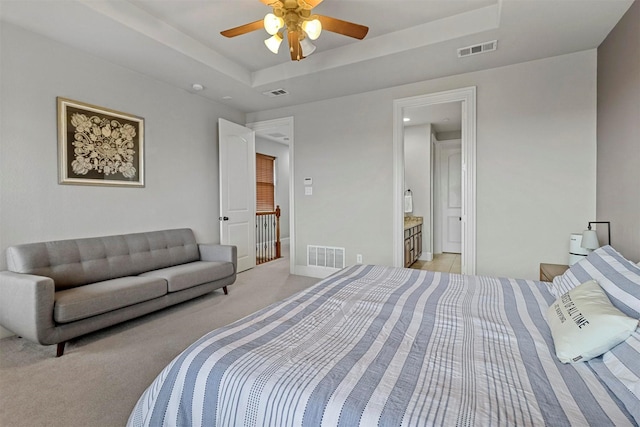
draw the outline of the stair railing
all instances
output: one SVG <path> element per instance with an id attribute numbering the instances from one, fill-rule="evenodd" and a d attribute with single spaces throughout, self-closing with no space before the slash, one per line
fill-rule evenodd
<path id="1" fill-rule="evenodd" d="M 281 257 L 280 226 L 280 219 L 281 211 L 279 206 L 276 206 L 276 210 L 271 212 L 256 212 L 256 264 L 260 264 L 277 259 Z"/>

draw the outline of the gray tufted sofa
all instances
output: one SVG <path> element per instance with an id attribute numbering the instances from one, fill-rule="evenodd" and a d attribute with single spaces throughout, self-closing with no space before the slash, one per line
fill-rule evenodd
<path id="1" fill-rule="evenodd" d="M 174 229 L 161 231 L 26 244 L 9 247 L 6 252 L 8 271 L 0 271 L 0 325 L 25 338 L 44 345 L 58 344 L 57 356 L 63 355 L 65 342 L 72 338 L 188 300 L 220 288 L 227 294 L 227 289 L 236 279 L 237 255 L 236 246 L 197 244 L 192 229 Z"/>

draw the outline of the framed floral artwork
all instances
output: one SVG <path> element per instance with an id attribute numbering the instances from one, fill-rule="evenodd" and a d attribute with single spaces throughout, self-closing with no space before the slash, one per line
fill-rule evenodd
<path id="1" fill-rule="evenodd" d="M 144 118 L 64 98 L 57 97 L 58 127 L 59 184 L 94 185 L 144 187 Z"/>

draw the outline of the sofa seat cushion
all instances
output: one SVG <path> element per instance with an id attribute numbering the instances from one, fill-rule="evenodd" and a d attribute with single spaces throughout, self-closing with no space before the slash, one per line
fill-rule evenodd
<path id="1" fill-rule="evenodd" d="M 198 261 L 189 263 L 146 272 L 140 275 L 142 277 L 153 277 L 165 279 L 168 284 L 168 292 L 175 292 L 228 277 L 234 274 L 234 268 L 232 262 L 219 262 Z"/>
<path id="2" fill-rule="evenodd" d="M 59 323 L 66 323 L 90 317 L 160 297 L 167 293 L 167 282 L 160 278 L 134 276 L 108 280 L 61 291 L 55 292 L 54 320 Z"/>

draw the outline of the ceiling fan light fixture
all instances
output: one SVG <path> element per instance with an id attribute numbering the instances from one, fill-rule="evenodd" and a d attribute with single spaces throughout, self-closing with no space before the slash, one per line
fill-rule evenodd
<path id="1" fill-rule="evenodd" d="M 276 55 L 286 34 L 288 42 L 291 61 L 299 61 L 314 52 L 316 48 L 310 41 L 317 40 L 323 31 L 327 31 L 361 40 L 365 37 L 369 29 L 368 27 L 328 16 L 313 14 L 313 9 L 324 0 L 258 0 L 263 4 L 272 8 L 271 12 L 267 14 L 261 19 L 219 32 L 224 37 L 231 38 L 259 30 L 265 29 L 271 37 L 264 41 L 266 46 Z"/>
<path id="2" fill-rule="evenodd" d="M 271 37 L 265 40 L 264 42 L 266 46 L 269 50 L 275 54 L 277 54 L 279 50 L 279 48 L 283 40 L 283 38 L 281 34 L 280 33 L 276 33 Z"/>
<path id="3" fill-rule="evenodd" d="M 275 35 L 284 25 L 284 20 L 280 17 L 279 17 L 272 13 L 265 14 L 264 22 L 264 27 L 268 34 Z"/>
<path id="4" fill-rule="evenodd" d="M 305 38 L 300 41 L 300 45 L 302 49 L 302 52 L 304 57 L 308 57 L 310 55 L 316 50 L 316 46 L 311 43 L 307 38 Z"/>
<path id="5" fill-rule="evenodd" d="M 307 35 L 311 40 L 316 40 L 320 36 L 322 29 L 322 25 L 319 19 L 315 18 L 316 19 L 306 20 L 302 23 L 302 28 Z"/>

